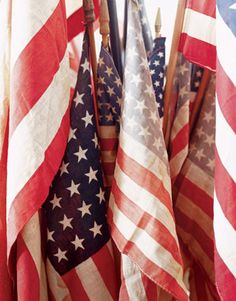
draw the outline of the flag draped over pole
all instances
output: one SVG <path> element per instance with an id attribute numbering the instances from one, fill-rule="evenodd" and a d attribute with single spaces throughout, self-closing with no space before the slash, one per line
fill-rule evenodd
<path id="1" fill-rule="evenodd" d="M 159 286 L 165 289 L 178 299 L 183 300 L 188 300 L 187 291 L 183 282 L 183 267 L 176 233 L 172 207 L 171 196 L 170 178 L 168 168 L 168 161 L 154 92 L 153 88 L 145 49 L 142 34 L 137 1 L 131 0 L 128 4 L 128 23 L 124 82 L 125 88 L 120 131 L 119 144 L 111 196 L 109 206 L 109 219 L 112 236 L 118 248 L 122 254 L 122 284 L 120 294 L 120 300 L 134 300 L 140 298 L 147 300 L 157 299 L 157 290 Z"/>
<path id="2" fill-rule="evenodd" d="M 236 292 L 236 244 L 235 233 L 236 225 L 235 221 L 236 211 L 235 193 L 236 189 L 235 162 L 235 134 L 236 130 L 235 123 L 236 80 L 235 72 L 236 64 L 235 62 L 236 38 L 236 5 L 235 1 L 223 1 L 217 0 L 217 67 L 216 74 L 217 78 L 216 85 L 216 135 L 215 180 L 214 211 L 215 255 L 215 263 L 217 287 L 223 300 L 235 300 Z"/>
<path id="3" fill-rule="evenodd" d="M 69 127 L 69 105 L 70 95 L 69 62 L 67 50 L 67 36 L 65 6 L 64 0 L 34 2 L 36 1 L 11 2 L 11 21 L 8 25 L 11 29 L 10 70 L 9 133 L 7 168 L 7 193 L 8 227 L 7 231 L 9 264 L 12 272 L 16 271 L 15 280 L 15 286 L 18 300 L 47 300 L 47 285 L 45 277 L 44 262 L 41 250 L 41 235 L 39 209 L 46 198 L 53 178 L 58 169 L 65 149 Z"/>
<path id="4" fill-rule="evenodd" d="M 187 0 L 185 10 L 184 21 L 182 31 L 180 38 L 179 50 L 181 51 L 188 60 L 201 66 L 207 68 L 211 70 L 215 70 L 216 66 L 215 29 L 216 24 L 215 15 L 216 0 L 201 1 L 197 1 Z"/>

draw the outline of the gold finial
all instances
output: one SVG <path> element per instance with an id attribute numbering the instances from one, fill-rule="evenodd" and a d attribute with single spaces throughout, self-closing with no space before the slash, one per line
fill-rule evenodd
<path id="1" fill-rule="evenodd" d="M 160 8 L 158 8 L 155 22 L 155 29 L 156 37 L 160 37 L 161 35 L 161 25 L 162 27 L 161 20 L 161 13 Z"/>
<path id="2" fill-rule="evenodd" d="M 85 21 L 87 24 L 92 23 L 94 22 L 95 18 L 94 9 L 94 5 L 93 0 L 83 0 L 83 6 L 85 17 Z"/>
<path id="3" fill-rule="evenodd" d="M 109 15 L 107 0 L 101 0 L 100 7 L 100 15 L 99 19 L 100 25 L 100 33 L 102 36 L 102 44 L 104 48 L 108 47 L 109 35 L 110 33 L 109 20 L 110 22 Z"/>

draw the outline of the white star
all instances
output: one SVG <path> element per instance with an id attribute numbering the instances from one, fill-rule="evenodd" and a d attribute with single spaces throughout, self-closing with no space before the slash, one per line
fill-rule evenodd
<path id="1" fill-rule="evenodd" d="M 204 150 L 203 149 L 199 149 L 198 151 L 197 149 L 196 156 L 200 162 L 201 158 L 204 158 L 205 156 L 203 152 Z"/>
<path id="2" fill-rule="evenodd" d="M 155 111 L 150 111 L 150 117 L 149 117 L 154 123 L 158 121 L 157 112 Z"/>
<path id="3" fill-rule="evenodd" d="M 84 104 L 82 99 L 85 94 L 83 93 L 79 94 L 77 91 L 77 94 L 74 100 L 76 104 L 76 106 L 79 104 Z"/>
<path id="4" fill-rule="evenodd" d="M 185 75 L 183 74 L 189 70 L 186 65 L 187 64 L 182 64 L 181 66 L 180 64 L 179 71 L 182 75 Z"/>
<path id="5" fill-rule="evenodd" d="M 90 65 L 88 60 L 87 59 L 86 57 L 85 59 L 85 61 L 82 65 L 81 63 L 81 67 L 83 68 L 83 74 L 87 69 L 89 72 L 90 68 Z"/>
<path id="6" fill-rule="evenodd" d="M 71 186 L 67 188 L 66 189 L 70 191 L 70 197 L 71 197 L 75 194 L 79 194 L 78 190 L 78 186 L 79 188 L 80 184 L 75 184 L 73 180 L 71 182 Z"/>
<path id="7" fill-rule="evenodd" d="M 155 60 L 153 64 L 156 66 L 160 65 L 160 61 L 159 60 Z"/>
<path id="8" fill-rule="evenodd" d="M 201 77 L 202 75 L 202 71 L 200 70 L 198 70 L 196 74 L 198 76 L 196 77 Z"/>
<path id="9" fill-rule="evenodd" d="M 84 239 L 79 239 L 79 238 L 76 234 L 75 239 L 75 240 L 70 242 L 74 245 L 76 251 L 79 247 L 80 248 L 84 249 L 84 247 L 82 243 L 83 243 Z"/>
<path id="10" fill-rule="evenodd" d="M 72 228 L 73 230 L 73 226 L 71 224 L 71 220 L 72 222 L 73 218 L 66 218 L 68 217 L 64 214 L 63 220 L 59 221 L 59 223 L 63 225 L 63 230 L 65 230 L 68 226 L 68 228 Z"/>
<path id="11" fill-rule="evenodd" d="M 198 82 L 197 80 L 194 84 L 195 88 L 198 88 L 200 84 L 199 80 Z"/>
<path id="12" fill-rule="evenodd" d="M 56 256 L 58 258 L 58 262 L 60 262 L 62 259 L 67 260 L 68 260 L 65 254 L 66 254 L 67 251 L 63 251 L 59 248 L 58 247 L 58 252 L 55 254 L 53 255 Z"/>
<path id="13" fill-rule="evenodd" d="M 214 118 L 212 114 L 212 112 L 207 113 L 207 111 L 204 115 L 204 116 L 203 120 L 206 120 L 208 123 L 212 120 L 214 120 Z"/>
<path id="14" fill-rule="evenodd" d="M 150 69 L 150 74 L 153 75 L 155 74 L 155 70 L 154 69 Z"/>
<path id="15" fill-rule="evenodd" d="M 118 87 L 121 86 L 122 86 L 122 85 L 121 81 L 119 77 L 116 77 L 116 80 L 114 82 Z"/>
<path id="16" fill-rule="evenodd" d="M 140 82 L 141 84 L 142 80 L 139 74 L 132 74 L 131 84 L 132 83 L 134 83 L 137 87 L 139 84 Z"/>
<path id="17" fill-rule="evenodd" d="M 182 86 L 184 87 L 180 88 L 179 93 L 179 97 L 183 98 L 186 94 L 188 94 L 186 87 L 187 86 Z"/>
<path id="18" fill-rule="evenodd" d="M 115 87 L 112 87 L 108 86 L 107 90 L 107 94 L 108 93 L 111 98 L 113 94 L 114 95 L 115 95 L 114 88 Z"/>
<path id="19" fill-rule="evenodd" d="M 210 147 L 215 144 L 215 141 L 213 133 L 212 135 L 208 135 L 206 136 L 206 140 L 203 141 L 209 145 L 209 147 Z"/>
<path id="20" fill-rule="evenodd" d="M 98 138 L 96 134 L 95 134 L 93 139 L 91 140 L 94 142 L 95 146 L 96 149 L 98 146 Z"/>
<path id="21" fill-rule="evenodd" d="M 141 21 L 143 25 L 147 24 L 147 20 L 146 17 L 142 17 Z"/>
<path id="22" fill-rule="evenodd" d="M 105 193 L 101 187 L 100 190 L 98 194 L 95 195 L 99 198 L 99 203 L 101 204 L 104 200 L 105 202 Z"/>
<path id="23" fill-rule="evenodd" d="M 164 75 L 163 72 L 160 72 L 159 75 L 160 78 L 163 78 Z"/>
<path id="24" fill-rule="evenodd" d="M 74 129 L 70 128 L 69 137 L 68 138 L 68 142 L 72 139 L 76 139 L 75 133 L 77 129 L 76 128 Z"/>
<path id="25" fill-rule="evenodd" d="M 214 159 L 208 159 L 207 167 L 208 166 L 212 171 L 214 169 L 215 163 Z"/>
<path id="26" fill-rule="evenodd" d="M 159 81 L 155 81 L 154 84 L 157 88 L 158 87 L 160 86 L 160 82 Z"/>
<path id="27" fill-rule="evenodd" d="M 73 154 L 76 155 L 78 157 L 78 161 L 79 163 L 81 159 L 83 159 L 87 160 L 87 159 L 86 155 L 85 155 L 88 150 L 87 149 L 83 150 L 79 145 L 79 151 Z"/>
<path id="28" fill-rule="evenodd" d="M 91 204 L 87 205 L 86 204 L 83 200 L 82 205 L 83 206 L 77 209 L 77 210 L 81 211 L 82 216 L 83 218 L 85 214 L 91 215 L 91 213 L 89 209 L 92 205 Z"/>
<path id="29" fill-rule="evenodd" d="M 93 227 L 89 229 L 92 233 L 93 231 L 93 238 L 94 238 L 98 235 L 102 235 L 101 231 L 100 230 L 102 226 L 103 225 L 99 225 L 95 222 L 94 221 L 94 226 Z"/>
<path id="30" fill-rule="evenodd" d="M 137 126 L 137 122 L 135 121 L 135 117 L 131 117 L 133 118 L 128 118 L 126 122 L 126 126 L 130 127 L 131 129 Z"/>
<path id="31" fill-rule="evenodd" d="M 164 55 L 164 53 L 163 52 L 159 52 L 158 55 L 161 59 Z"/>
<path id="32" fill-rule="evenodd" d="M 112 68 L 110 68 L 107 66 L 106 65 L 106 69 L 105 73 L 107 73 L 109 77 L 113 74 Z"/>
<path id="33" fill-rule="evenodd" d="M 149 95 L 151 98 L 153 96 L 154 90 L 153 92 L 153 87 L 151 84 L 150 87 L 147 83 L 146 86 L 146 90 L 143 92 Z"/>
<path id="34" fill-rule="evenodd" d="M 196 133 L 196 134 L 199 138 L 203 135 L 205 135 L 205 131 L 204 131 L 203 127 L 199 127 L 201 128 L 197 128 Z"/>
<path id="35" fill-rule="evenodd" d="M 97 181 L 96 172 L 97 174 L 98 170 L 93 170 L 91 166 L 89 172 L 85 174 L 88 178 L 89 176 L 89 183 L 93 180 Z"/>
<path id="36" fill-rule="evenodd" d="M 151 134 L 148 130 L 149 127 L 148 126 L 144 128 L 144 127 L 141 126 L 141 128 L 138 134 L 139 136 L 143 136 L 146 137 L 151 135 Z"/>
<path id="37" fill-rule="evenodd" d="M 54 194 L 54 198 L 49 202 L 52 203 L 53 206 L 52 210 L 57 207 L 61 208 L 60 202 L 62 198 L 59 198 L 55 195 L 57 194 Z"/>
<path id="38" fill-rule="evenodd" d="M 140 101 L 137 101 L 137 103 L 134 109 L 139 110 L 140 110 L 140 113 L 142 113 L 144 109 L 147 109 L 147 106 L 145 104 L 145 100 L 144 99 Z"/>
<path id="39" fill-rule="evenodd" d="M 103 57 L 99 57 L 98 64 L 100 68 L 103 64 L 105 64 L 104 61 Z"/>
<path id="40" fill-rule="evenodd" d="M 160 137 L 157 139 L 155 136 L 155 140 L 153 144 L 153 145 L 157 150 L 158 152 L 162 147 L 162 145 Z"/>
<path id="41" fill-rule="evenodd" d="M 66 165 L 64 161 L 62 165 L 60 168 L 60 175 L 61 177 L 63 173 L 67 173 L 68 174 L 69 173 L 67 169 L 67 168 L 69 164 L 70 163 L 66 163 Z"/>
<path id="42" fill-rule="evenodd" d="M 90 112 L 86 111 L 86 116 L 81 119 L 85 121 L 85 129 L 90 123 L 92 126 L 92 120 L 93 114 L 89 115 L 89 113 Z"/>
<path id="43" fill-rule="evenodd" d="M 55 231 L 49 231 L 49 228 L 47 231 L 47 237 L 48 241 L 51 240 L 51 241 L 55 241 L 53 237 L 53 235 Z"/>
<path id="44" fill-rule="evenodd" d="M 148 69 L 149 68 L 147 58 L 145 57 L 143 58 L 142 56 L 140 66 L 145 67 L 143 68 Z"/>

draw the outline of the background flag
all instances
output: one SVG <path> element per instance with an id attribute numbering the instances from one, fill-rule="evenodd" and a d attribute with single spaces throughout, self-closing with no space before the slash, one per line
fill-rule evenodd
<path id="1" fill-rule="evenodd" d="M 236 295 L 236 235 L 235 237 L 236 222 L 235 218 L 236 214 L 236 210 L 235 193 L 236 189 L 235 162 L 235 135 L 236 129 L 235 122 L 236 82 L 235 68 L 236 68 L 235 58 L 236 40 L 236 5 L 235 1 L 217 1 L 217 69 L 216 73 L 217 77 L 216 88 L 217 92 L 216 103 L 216 147 L 215 172 L 214 218 L 215 249 L 215 264 L 217 285 L 220 294 L 223 300 L 233 300 Z"/>
<path id="2" fill-rule="evenodd" d="M 66 151 L 60 168 L 53 182 L 45 205 L 47 225 L 47 269 L 50 293 L 55 300 L 60 300 L 59 295 L 62 291 L 66 299 L 76 300 L 79 295 L 82 300 L 117 300 L 116 276 L 106 216 L 107 205 L 105 198 L 102 180 L 102 175 L 98 142 L 91 84 L 88 43 L 88 35 L 86 31 L 84 38 L 82 54 L 75 94 L 71 108 L 71 126 Z"/>
<path id="3" fill-rule="evenodd" d="M 164 37 L 156 37 L 154 41 L 154 46 L 149 58 L 149 64 L 152 81 L 155 94 L 160 118 L 162 120 L 163 115 L 164 111 L 164 102 L 163 97 L 164 99 L 163 92 L 164 85 L 165 71 L 165 42 L 166 38 Z"/>
<path id="4" fill-rule="evenodd" d="M 103 47 L 101 47 L 98 64 L 97 73 L 97 97 L 99 120 L 99 130 L 101 150 L 102 160 L 103 169 L 106 181 L 105 182 L 105 186 L 110 190 L 114 172 L 116 156 L 118 144 L 118 138 L 120 126 L 120 117 L 121 105 L 123 97 L 122 92 L 122 84 L 118 73 L 115 66 L 112 58 L 109 52 Z"/>
<path id="5" fill-rule="evenodd" d="M 124 84 L 125 88 L 119 143 L 115 172 L 109 206 L 109 218 L 112 236 L 118 248 L 122 254 L 122 284 L 120 292 L 120 300 L 134 300 L 140 298 L 144 300 L 157 300 L 158 285 L 167 290 L 180 300 L 188 300 L 187 291 L 183 282 L 183 273 L 182 262 L 176 233 L 172 207 L 170 179 L 168 169 L 168 160 L 158 112 L 142 35 L 137 1 L 130 0 L 128 6 L 128 22 Z"/>
<path id="6" fill-rule="evenodd" d="M 201 66 L 207 68 L 211 70 L 215 70 L 216 66 L 216 44 L 215 29 L 216 25 L 215 14 L 216 0 L 201 1 L 197 1 L 187 0 L 186 3 L 184 19 L 182 31 L 180 38 L 179 50 L 181 51 L 188 60 Z"/>

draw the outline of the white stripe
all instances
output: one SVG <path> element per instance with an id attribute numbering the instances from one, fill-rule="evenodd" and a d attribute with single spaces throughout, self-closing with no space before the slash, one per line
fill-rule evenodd
<path id="1" fill-rule="evenodd" d="M 89 300 L 104 301 L 104 300 L 109 301 L 113 301 L 113 299 L 108 290 L 103 280 L 99 271 L 91 258 L 90 258 L 85 261 L 77 266 L 76 268 L 76 272 L 81 282 L 86 293 L 89 298 Z"/>
<path id="2" fill-rule="evenodd" d="M 217 55 L 221 65 L 228 76 L 234 84 L 236 87 L 236 58 L 235 54 L 236 44 L 236 40 L 234 35 L 229 28 L 222 18 L 218 10 L 219 9 L 216 10 L 217 14 L 217 37 L 216 35 L 217 41 Z"/>
<path id="3" fill-rule="evenodd" d="M 216 45 L 216 19 L 207 15 L 198 12 L 188 8 L 185 9 L 185 14 L 183 26 L 183 32 L 189 35 L 189 36 L 208 43 L 214 45 Z"/>
<path id="4" fill-rule="evenodd" d="M 122 193 L 128 197 L 133 202 L 145 212 L 146 212 L 159 221 L 169 230 L 171 234 L 176 240 L 176 231 L 174 222 L 173 217 L 166 206 L 157 198 L 142 187 L 137 184 L 124 173 L 120 168 L 117 162 L 114 176 L 117 184 Z"/>
<path id="5" fill-rule="evenodd" d="M 75 12 L 81 7 L 83 3 L 82 4 L 82 0 L 76 0 L 78 1 L 71 0 L 67 0 L 65 1 L 66 5 L 66 12 L 67 18 L 73 14 Z"/>
<path id="6" fill-rule="evenodd" d="M 114 202 L 111 201 L 109 205 L 113 213 L 113 221 L 115 225 L 119 230 L 127 241 L 131 241 L 139 248 L 146 258 L 147 258 L 156 265 L 173 277 L 177 282 L 182 289 L 187 293 L 185 286 L 183 282 L 183 273 L 182 266 L 173 258 L 172 254 L 150 236 L 144 231 L 136 225 L 131 222 L 119 209 Z M 154 269 L 152 272 L 154 273 Z"/>
<path id="7" fill-rule="evenodd" d="M 45 158 L 45 152 L 55 136 L 60 126 L 63 116 L 64 116 L 69 104 L 70 91 L 69 72 L 69 62 L 67 53 L 66 53 L 60 65 L 60 67 L 49 87 L 35 105 L 24 118 L 15 130 L 9 142 L 8 159 L 7 197 L 8 205 L 8 209 L 16 196 L 25 185 L 41 164 Z"/>
<path id="8" fill-rule="evenodd" d="M 172 127 L 171 134 L 171 140 L 174 140 L 179 132 L 185 125 L 189 123 L 190 107 L 189 109 L 190 103 L 190 101 L 188 101 L 184 103 L 178 111 L 175 117 L 174 123 Z M 190 91 L 189 94 L 188 92 L 189 96 L 190 96 Z M 193 99 L 193 97 L 190 98 Z"/>
<path id="9" fill-rule="evenodd" d="M 214 224 L 215 240 L 217 252 L 218 252 L 221 258 L 224 262 L 225 264 L 234 276 L 235 278 L 236 276 L 236 264 L 235 266 L 236 258 L 236 232 L 230 223 L 227 219 L 224 214 L 217 198 L 216 193 L 214 196 Z"/>
<path id="10" fill-rule="evenodd" d="M 52 14 L 58 4 L 61 0 L 41 0 L 39 1 L 25 0 L 23 1 L 12 1 L 12 33 L 11 42 L 12 40 L 11 49 L 11 67 L 12 69 L 17 59 L 22 51 L 27 45 L 35 35 L 42 27 L 46 22 Z"/>
<path id="11" fill-rule="evenodd" d="M 146 301 L 147 299 L 146 293 L 143 284 L 141 275 L 141 271 L 137 265 L 131 261 L 131 260 L 127 255 L 121 254 L 122 267 L 122 271 L 125 281 L 125 286 L 129 296 L 129 300 L 132 301 Z"/>
<path id="12" fill-rule="evenodd" d="M 236 149 L 236 137 L 234 132 L 230 126 L 225 119 L 220 108 L 217 99 L 216 104 L 216 146 L 222 163 L 234 181 L 235 183 L 236 181 L 236 170 L 234 164 L 232 164 L 234 157 L 235 159 Z"/>
<path id="13" fill-rule="evenodd" d="M 146 168 L 150 171 L 161 180 L 166 190 L 170 193 L 171 193 L 171 184 L 170 179 L 169 170 L 165 162 L 164 162 L 154 153 L 149 149 L 147 148 L 142 144 L 137 141 L 131 136 L 124 131 L 122 126 L 121 125 L 120 132 L 119 141 L 120 145 L 125 153 L 131 158 L 137 162 L 142 166 Z"/>
<path id="14" fill-rule="evenodd" d="M 188 154 L 188 144 L 170 160 L 170 171 L 171 177 L 172 179 L 176 177 L 179 173 L 180 172 L 183 165 Z"/>
<path id="15" fill-rule="evenodd" d="M 61 276 L 59 275 L 52 265 L 49 259 L 47 259 L 47 276 L 49 284 L 50 291 L 52 292 L 53 296 L 56 301 L 72 301 L 72 299 L 69 291 Z"/>
<path id="16" fill-rule="evenodd" d="M 39 280 L 40 292 L 40 301 L 43 301 L 48 300 L 46 274 L 45 267 L 41 251 L 42 250 L 41 245 L 41 234 L 39 216 L 38 212 L 36 212 L 25 226 L 22 231 L 22 236 L 30 254 L 35 264 L 37 271 Z"/>

